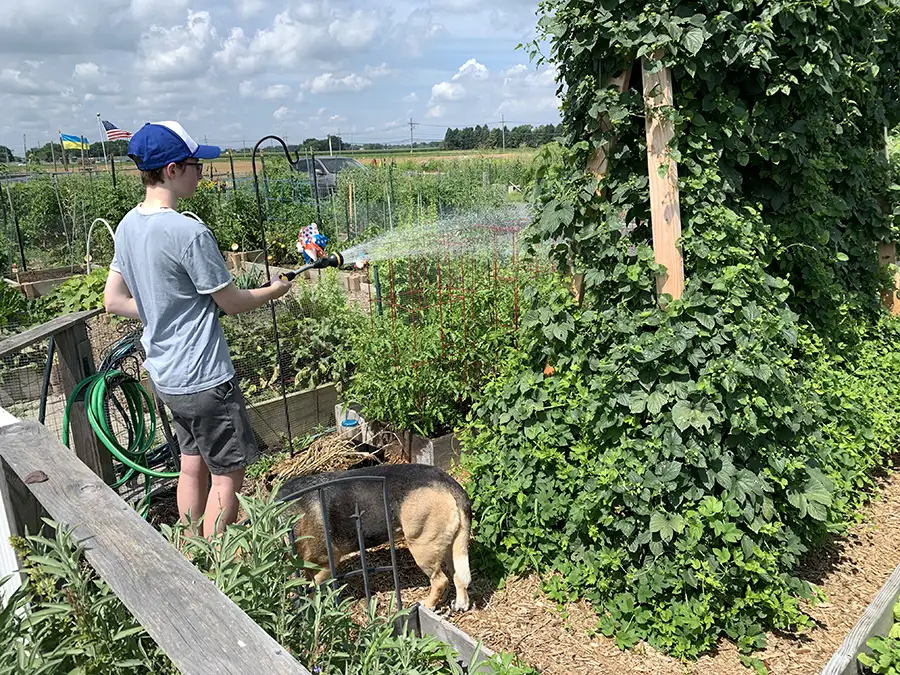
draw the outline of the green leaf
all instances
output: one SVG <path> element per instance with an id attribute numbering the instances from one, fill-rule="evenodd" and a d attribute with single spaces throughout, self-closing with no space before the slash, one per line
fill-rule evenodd
<path id="1" fill-rule="evenodd" d="M 662 540 L 668 542 L 674 535 L 675 531 L 666 515 L 660 512 L 656 512 L 651 515 L 650 524 L 650 531 L 659 533 Z"/>
<path id="2" fill-rule="evenodd" d="M 647 410 L 654 415 L 659 414 L 662 408 L 666 403 L 668 399 L 667 395 L 662 390 L 658 388 L 651 392 L 647 400 Z"/>
<path id="3" fill-rule="evenodd" d="M 683 432 L 691 426 L 694 414 L 694 410 L 687 401 L 679 400 L 674 406 L 672 410 L 672 418 L 674 423 L 679 430 Z"/>
<path id="4" fill-rule="evenodd" d="M 661 483 L 667 483 L 673 481 L 680 475 L 682 468 L 682 463 L 671 461 L 666 461 L 659 465 L 656 471 L 656 476 Z"/>
<path id="5" fill-rule="evenodd" d="M 683 43 L 689 54 L 693 56 L 697 54 L 703 46 L 705 39 L 705 34 L 703 28 L 693 28 L 684 35 Z"/>

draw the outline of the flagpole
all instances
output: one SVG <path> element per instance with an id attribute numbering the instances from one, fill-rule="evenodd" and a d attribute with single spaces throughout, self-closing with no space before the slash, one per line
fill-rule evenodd
<path id="1" fill-rule="evenodd" d="M 97 114 L 98 125 L 100 126 L 101 134 L 101 142 L 103 149 L 104 156 L 104 160 L 105 164 L 108 164 L 107 154 L 106 151 L 104 139 L 105 130 L 103 127 L 100 116 L 99 111 Z"/>
<path id="2" fill-rule="evenodd" d="M 86 138 L 81 134 L 80 143 L 81 147 L 82 163 L 82 171 L 85 171 L 87 167 L 86 166 L 85 154 L 84 154 Z"/>
<path id="3" fill-rule="evenodd" d="M 65 150 L 65 146 L 62 137 L 61 131 L 58 130 L 59 139 L 61 145 L 62 159 L 65 170 L 68 172 L 68 161 L 67 156 Z"/>

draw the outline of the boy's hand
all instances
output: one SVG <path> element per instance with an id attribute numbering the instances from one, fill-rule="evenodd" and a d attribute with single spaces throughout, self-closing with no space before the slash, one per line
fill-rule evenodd
<path id="1" fill-rule="evenodd" d="M 286 294 L 291 289 L 291 282 L 284 281 L 278 276 L 276 276 L 271 279 L 270 285 L 273 289 L 273 298 L 278 298 Z"/>

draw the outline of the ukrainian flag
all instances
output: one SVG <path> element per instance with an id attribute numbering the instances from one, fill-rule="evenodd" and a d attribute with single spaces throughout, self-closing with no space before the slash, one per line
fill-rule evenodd
<path id="1" fill-rule="evenodd" d="M 60 134 L 62 145 L 64 149 L 72 149 L 77 150 L 86 149 L 89 147 L 89 143 L 86 137 L 73 135 Z"/>

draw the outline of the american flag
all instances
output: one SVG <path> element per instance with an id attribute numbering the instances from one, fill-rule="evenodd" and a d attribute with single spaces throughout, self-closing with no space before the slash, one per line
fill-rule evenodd
<path id="1" fill-rule="evenodd" d="M 120 129 L 107 120 L 102 120 L 102 124 L 106 132 L 107 140 L 129 139 L 133 136 L 130 132 Z"/>

